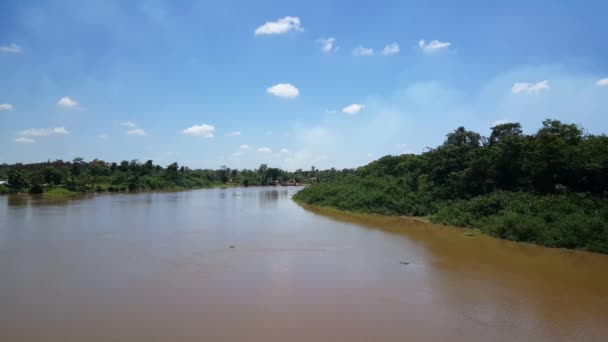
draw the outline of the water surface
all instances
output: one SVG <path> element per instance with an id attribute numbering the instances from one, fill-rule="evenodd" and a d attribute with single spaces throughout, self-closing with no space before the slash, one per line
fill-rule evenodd
<path id="1" fill-rule="evenodd" d="M 0 195 L 0 341 L 445 341 L 604 341 L 608 339 L 608 256 L 511 243 L 482 236 L 466 237 L 461 230 L 408 219 L 338 213 L 300 207 L 290 199 L 297 188 L 239 188 L 181 192 L 80 196 L 71 199 Z"/>

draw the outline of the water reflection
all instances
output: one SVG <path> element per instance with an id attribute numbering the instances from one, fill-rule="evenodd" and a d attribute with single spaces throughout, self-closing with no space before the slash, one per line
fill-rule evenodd
<path id="1" fill-rule="evenodd" d="M 7 204 L 10 206 L 26 206 L 30 200 L 30 196 L 24 195 L 8 195 L 4 196 L 1 196 L 6 198 L 7 200 Z"/>
<path id="2" fill-rule="evenodd" d="M 74 202 L 91 199 L 101 195 L 95 194 L 78 194 L 63 196 L 46 195 L 38 194 L 33 195 L 25 194 L 11 194 L 0 196 L 6 198 L 6 202 L 8 206 L 22 207 L 25 206 L 37 207 L 38 206 L 42 207 L 47 206 L 65 206 L 72 202 Z"/>
<path id="3" fill-rule="evenodd" d="M 260 204 L 263 206 L 276 205 L 279 200 L 283 198 L 288 197 L 289 193 L 287 189 L 274 189 L 270 190 L 266 189 L 258 192 L 259 200 Z"/>

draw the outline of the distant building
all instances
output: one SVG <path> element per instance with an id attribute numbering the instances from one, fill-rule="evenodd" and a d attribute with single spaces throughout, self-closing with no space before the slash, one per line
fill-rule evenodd
<path id="1" fill-rule="evenodd" d="M 318 179 L 315 177 L 311 178 L 308 178 L 309 183 L 313 184 L 316 183 L 317 183 Z"/>
<path id="2" fill-rule="evenodd" d="M 280 183 L 280 185 L 285 186 L 300 186 L 301 184 L 294 179 L 291 179 L 285 182 Z"/>

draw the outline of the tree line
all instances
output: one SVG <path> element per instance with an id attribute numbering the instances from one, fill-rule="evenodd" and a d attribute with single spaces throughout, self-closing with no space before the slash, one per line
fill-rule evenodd
<path id="1" fill-rule="evenodd" d="M 100 160 L 84 161 L 81 157 L 70 161 L 59 160 L 28 164 L 0 164 L 0 180 L 4 180 L 8 183 L 0 185 L 0 193 L 17 193 L 21 192 L 38 193 L 48 192 L 53 193 L 117 191 L 168 190 L 196 188 L 205 188 L 217 186 L 263 186 L 290 183 L 307 183 L 311 178 L 329 179 L 342 172 L 334 169 L 321 171 L 312 166 L 310 170 L 298 170 L 290 172 L 262 164 L 259 168 L 238 170 L 223 166 L 217 169 L 193 169 L 173 163 L 165 167 L 155 164 L 151 159 L 144 162 L 134 160 L 117 163 Z"/>
<path id="2" fill-rule="evenodd" d="M 410 154 L 384 157 L 356 170 L 300 191 L 294 198 L 302 202 L 351 211 L 392 215 L 427 216 L 434 222 L 476 228 L 493 236 L 518 241 L 525 241 L 553 247 L 575 248 L 608 253 L 608 136 L 586 134 L 581 127 L 556 120 L 545 120 L 535 134 L 524 134 L 520 123 L 504 123 L 492 127 L 490 137 L 485 137 L 461 127 L 448 134 L 443 144 L 418 155 Z"/>

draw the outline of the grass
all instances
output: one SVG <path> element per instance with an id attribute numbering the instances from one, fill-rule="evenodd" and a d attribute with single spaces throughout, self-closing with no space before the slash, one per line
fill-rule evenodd
<path id="1" fill-rule="evenodd" d="M 58 187 L 55 188 L 52 188 L 44 192 L 44 195 L 49 196 L 69 196 L 74 195 L 77 193 L 64 188 Z"/>

